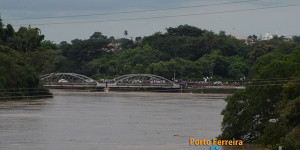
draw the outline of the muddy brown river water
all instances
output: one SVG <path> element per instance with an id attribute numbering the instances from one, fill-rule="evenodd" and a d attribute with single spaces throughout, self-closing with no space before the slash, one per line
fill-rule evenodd
<path id="1" fill-rule="evenodd" d="M 94 93 L 78 91 L 66 91 L 54 90 L 54 98 L 48 99 L 4 102 L 0 102 L 0 150 L 120 150 L 197 150 L 210 150 L 209 146 L 189 146 L 189 138 L 202 139 L 211 139 L 221 134 L 220 125 L 222 118 L 220 114 L 221 110 L 225 107 L 224 97 L 213 96 L 205 97 L 199 94 L 161 93 L 117 93 L 113 92 L 103 93 Z M 219 148 L 225 150 L 255 150 L 260 148 L 249 146 Z"/>

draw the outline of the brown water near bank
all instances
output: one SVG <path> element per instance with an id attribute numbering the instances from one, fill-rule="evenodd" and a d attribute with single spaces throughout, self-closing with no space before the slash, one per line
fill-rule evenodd
<path id="1" fill-rule="evenodd" d="M 130 150 L 165 150 L 182 149 L 195 150 L 193 149 L 209 150 L 209 147 L 189 146 L 189 138 L 202 139 L 212 139 L 220 134 L 220 123 L 222 119 L 220 113 L 226 104 L 223 99 L 223 95 L 208 96 L 186 93 L 182 94 L 178 93 L 116 93 L 112 92 L 106 93 L 93 93 L 82 91 L 59 90 L 54 92 L 54 97 L 49 99 L 35 100 L 28 101 L 0 102 L 0 149 L 25 150 L 111 150 L 119 149 Z M 249 146 L 243 146 L 241 147 L 226 147 L 220 149 L 227 150 L 253 150 L 257 147 Z"/>

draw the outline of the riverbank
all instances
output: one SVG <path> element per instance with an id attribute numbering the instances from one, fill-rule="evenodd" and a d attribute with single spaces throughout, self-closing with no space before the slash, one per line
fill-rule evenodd
<path id="1" fill-rule="evenodd" d="M 50 89 L 42 88 L 29 88 L 27 89 L 1 89 L 0 92 L 0 101 L 15 100 L 23 100 L 34 99 L 51 98 L 53 97 L 53 94 L 48 90 Z"/>
<path id="2" fill-rule="evenodd" d="M 124 92 L 153 92 L 172 93 L 192 93 L 211 94 L 232 94 L 236 91 L 240 89 L 244 89 L 244 87 L 231 87 L 221 86 L 223 87 L 217 86 L 209 86 L 211 87 L 193 88 L 152 88 L 130 88 L 118 87 L 100 88 L 94 89 L 90 89 L 91 92 L 105 92 L 109 91 Z M 85 88 L 81 88 L 83 91 L 84 89 Z M 80 89 L 80 88 L 76 88 L 79 89 Z"/>
<path id="3" fill-rule="evenodd" d="M 99 92 L 90 92 L 90 90 L 86 89 L 85 90 L 81 89 L 50 89 L 50 92 L 53 93 L 54 97 L 56 95 L 88 95 L 92 96 L 109 95 L 144 95 L 146 94 L 150 96 L 163 96 L 161 97 L 173 95 L 178 96 L 182 98 L 187 97 L 194 97 L 213 98 L 220 98 L 224 99 L 225 98 L 229 95 L 232 95 L 230 94 L 225 94 L 219 93 L 221 94 L 213 93 L 196 93 L 191 92 L 187 93 L 188 92 L 183 93 L 173 92 L 166 92 L 148 91 L 117 91 Z"/>

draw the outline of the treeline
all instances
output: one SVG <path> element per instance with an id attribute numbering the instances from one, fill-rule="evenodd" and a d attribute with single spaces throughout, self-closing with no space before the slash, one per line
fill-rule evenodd
<path id="1" fill-rule="evenodd" d="M 139 37 L 137 41 L 130 40 L 124 38 L 120 39 L 108 38 L 99 32 L 95 32 L 90 38 L 85 40 L 75 39 L 70 43 L 62 42 L 56 46 L 62 50 L 52 50 L 53 57 L 49 59 L 51 63 L 44 62 L 44 64 L 51 64 L 43 70 L 38 70 L 39 73 L 56 72 L 75 72 L 89 76 L 95 79 L 104 78 L 113 78 L 123 74 L 136 73 L 147 73 L 159 75 L 172 80 L 175 71 L 176 79 L 200 81 L 205 77 L 212 77 L 215 79 L 239 79 L 248 76 L 249 66 L 246 62 L 250 49 L 244 42 L 227 35 L 223 32 L 216 34 L 211 31 L 200 29 L 192 26 L 182 25 L 175 28 L 168 28 L 166 33 L 156 33 L 142 39 Z M 33 65 L 37 65 L 35 62 Z"/>
<path id="2" fill-rule="evenodd" d="M 176 79 L 200 81 L 205 77 L 212 77 L 213 80 L 240 80 L 240 78 L 252 79 L 253 74 L 252 67 L 258 57 L 268 52 L 273 50 L 274 44 L 289 45 L 289 43 L 295 44 L 299 41 L 298 37 L 294 37 L 292 41 L 282 37 L 276 37 L 270 41 L 258 41 L 255 35 L 249 36 L 255 42 L 248 45 L 243 40 L 239 40 L 229 35 L 222 31 L 217 34 L 211 31 L 201 29 L 187 25 L 181 25 L 175 28 L 167 28 L 165 33 L 155 33 L 152 35 L 144 38 L 138 37 L 136 41 L 130 40 L 125 38 L 117 39 L 105 36 L 100 32 L 96 32 L 87 39 L 83 40 L 79 39 L 75 39 L 68 43 L 64 41 L 56 45 L 49 41 L 41 42 L 43 48 L 52 47 L 50 51 L 51 55 L 45 52 L 44 57 L 40 54 L 36 61 L 32 65 L 39 65 L 37 71 L 39 74 L 53 72 L 73 72 L 89 76 L 97 80 L 101 78 L 114 78 L 123 74 L 138 73 L 147 73 L 159 75 L 172 80 L 175 72 Z"/>
<path id="3" fill-rule="evenodd" d="M 41 86 L 40 83 L 39 77 L 35 70 L 28 62 L 26 55 L 27 54 L 39 48 L 44 36 L 39 34 L 39 29 L 33 28 L 29 28 L 21 27 L 16 33 L 11 25 L 4 26 L 0 18 L 0 99 L 14 99 L 33 98 L 46 96 L 50 95 L 49 91 Z"/>

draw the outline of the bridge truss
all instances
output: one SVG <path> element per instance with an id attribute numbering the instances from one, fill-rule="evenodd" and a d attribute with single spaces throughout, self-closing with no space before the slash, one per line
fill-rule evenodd
<path id="1" fill-rule="evenodd" d="M 53 87 L 57 88 L 66 87 L 75 87 L 73 88 L 80 87 L 105 87 L 107 88 L 112 87 L 129 88 L 133 87 L 134 88 L 180 88 L 180 85 L 177 84 L 172 81 L 160 76 L 149 74 L 131 74 L 123 75 L 112 80 L 108 83 L 104 82 L 105 83 L 100 83 L 86 76 L 74 73 L 49 73 L 51 74 L 46 74 L 41 76 L 41 80 L 43 81 L 45 87 Z"/>
<path id="2" fill-rule="evenodd" d="M 115 78 L 114 81 L 116 82 L 114 82 L 117 87 L 136 87 L 153 88 L 180 88 L 180 85 L 177 84 L 172 81 L 160 76 L 149 74 L 128 74 Z"/>
<path id="3" fill-rule="evenodd" d="M 44 86 L 49 87 L 58 87 L 56 86 L 65 87 L 91 87 L 95 86 L 95 87 L 100 85 L 98 82 L 86 76 L 74 73 L 49 73 L 51 74 L 46 74 L 41 76 L 41 80 L 44 82 Z"/>

